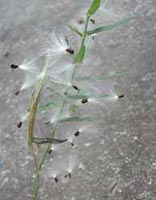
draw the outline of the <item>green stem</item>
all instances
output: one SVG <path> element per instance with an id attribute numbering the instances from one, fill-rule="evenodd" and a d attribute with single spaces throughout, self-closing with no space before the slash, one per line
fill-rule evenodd
<path id="1" fill-rule="evenodd" d="M 38 194 L 40 181 L 40 172 L 38 169 L 35 174 L 35 178 L 33 188 L 32 200 L 36 200 Z"/>
<path id="2" fill-rule="evenodd" d="M 84 45 L 87 35 L 87 31 L 90 18 L 90 16 L 91 15 L 87 14 L 86 22 L 84 30 L 83 37 L 81 45 L 81 47 Z M 82 48 L 80 48 L 80 49 L 81 49 Z"/>

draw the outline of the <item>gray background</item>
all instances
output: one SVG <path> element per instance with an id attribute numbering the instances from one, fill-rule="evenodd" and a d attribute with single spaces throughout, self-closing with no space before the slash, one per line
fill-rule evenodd
<path id="1" fill-rule="evenodd" d="M 155 106 L 156 98 L 156 72 L 155 68 L 156 58 L 156 28 L 155 24 L 156 18 L 155 12 L 156 8 L 156 0 L 129 0 L 115 1 L 111 0 L 106 8 L 117 14 L 114 16 L 104 16 L 104 22 L 116 21 L 116 15 L 122 18 L 131 14 L 138 15 L 130 24 L 111 32 L 106 32 L 97 39 L 94 58 L 91 62 L 97 60 L 97 65 L 101 63 L 99 67 L 87 69 L 85 73 L 98 72 L 97 74 L 107 71 L 111 71 L 111 67 L 120 70 L 128 70 L 128 75 L 111 82 L 115 85 L 116 90 L 125 94 L 125 98 L 118 102 L 106 106 L 106 118 L 102 125 L 97 126 L 99 133 L 94 139 L 88 147 L 83 144 L 87 142 L 87 138 L 79 142 L 80 147 L 79 157 L 83 170 L 78 164 L 73 172 L 72 177 L 69 181 L 55 183 L 52 177 L 49 177 L 50 165 L 48 170 L 43 170 L 42 181 L 43 186 L 40 192 L 40 199 L 49 200 L 140 200 L 152 200 L 156 199 L 156 140 L 155 131 L 156 125 L 155 121 L 156 115 L 156 110 Z M 77 21 L 78 17 L 82 15 L 87 1 L 57 0 L 58 1 L 48 0 L 0 0 L 0 91 L 1 95 L 0 100 L 0 200 L 18 200 L 29 199 L 29 195 L 31 191 L 32 177 L 32 165 L 28 150 L 26 139 L 26 126 L 17 131 L 16 125 L 19 110 L 26 98 L 26 94 L 16 97 L 13 93 L 20 87 L 22 80 L 22 74 L 16 71 L 12 71 L 9 67 L 12 63 L 21 63 L 24 58 L 35 55 L 39 48 L 40 39 L 44 33 L 50 33 L 56 25 Z"/>

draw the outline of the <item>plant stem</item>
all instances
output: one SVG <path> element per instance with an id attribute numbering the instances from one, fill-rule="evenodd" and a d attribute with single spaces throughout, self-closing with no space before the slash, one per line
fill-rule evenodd
<path id="1" fill-rule="evenodd" d="M 47 146 L 43 156 L 39 164 L 37 164 L 37 159 L 35 155 L 36 154 L 33 154 L 35 159 L 36 164 L 36 168 L 35 179 L 33 187 L 33 193 L 32 200 L 36 200 L 38 194 L 40 183 L 39 185 L 40 179 L 40 173 L 42 169 L 42 167 L 44 163 L 47 158 L 49 152 L 52 145 L 50 142 Z M 87 36 L 87 30 L 90 18 L 90 15 L 87 15 L 86 20 L 84 31 L 83 35 L 80 50 L 81 48 L 84 44 Z M 66 97 L 63 97 L 63 98 L 60 108 L 58 112 L 57 118 L 58 120 L 59 119 L 63 109 L 66 102 Z M 54 123 L 52 130 L 51 137 L 53 140 L 57 127 L 57 121 L 56 119 L 56 123 Z M 73 64 L 75 64 L 73 72 L 71 77 L 71 81 L 70 79 L 71 84 L 72 84 L 76 71 L 76 63 Z M 64 92 L 67 93 L 70 88 L 70 86 L 68 86 L 66 87 Z"/>
<path id="2" fill-rule="evenodd" d="M 36 170 L 34 183 L 33 188 L 32 200 L 36 200 L 38 194 L 40 181 L 39 178 L 40 180 L 40 171 L 38 170 Z"/>
<path id="3" fill-rule="evenodd" d="M 87 14 L 85 26 L 84 30 L 83 37 L 81 45 L 80 50 L 81 48 L 84 44 L 87 36 L 87 31 L 90 18 L 90 16 L 91 15 Z"/>

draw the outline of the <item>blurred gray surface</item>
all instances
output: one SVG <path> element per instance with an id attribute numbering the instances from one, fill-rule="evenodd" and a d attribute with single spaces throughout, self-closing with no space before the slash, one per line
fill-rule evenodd
<path id="1" fill-rule="evenodd" d="M 156 17 L 155 13 L 156 7 L 156 0 L 132 0 L 115 1 L 111 0 L 107 9 L 116 14 L 110 17 L 104 15 L 104 22 L 112 22 L 116 20 L 116 16 L 123 17 L 133 14 L 138 15 L 132 22 L 125 26 L 114 31 L 104 33 L 97 38 L 94 59 L 90 62 L 97 61 L 93 64 L 101 65 L 96 68 L 91 68 L 90 71 L 99 74 L 107 71 L 111 72 L 111 68 L 119 70 L 128 70 L 128 75 L 111 82 L 117 91 L 125 94 L 125 98 L 119 102 L 115 102 L 110 108 L 107 108 L 105 120 L 102 125 L 97 126 L 99 132 L 90 145 L 83 145 L 89 142 L 86 137 L 84 141 L 79 138 L 80 142 L 79 162 L 74 171 L 70 180 L 56 184 L 45 169 L 42 174 L 42 187 L 40 193 L 40 199 L 49 200 L 152 200 L 156 199 L 156 122 L 156 109 L 155 105 L 156 101 L 156 71 L 155 67 L 156 59 Z M 26 131 L 25 127 L 17 131 L 16 125 L 18 117 L 19 108 L 25 100 L 25 96 L 23 95 L 16 97 L 14 94 L 20 87 L 22 80 L 22 73 L 13 71 L 8 67 L 13 63 L 21 63 L 25 57 L 36 55 L 39 48 L 40 37 L 45 33 L 51 33 L 55 26 L 66 23 L 71 23 L 76 22 L 83 12 L 86 2 L 73 0 L 56 1 L 52 0 L 0 0 L 0 90 L 1 94 L 0 101 L 0 200 L 27 200 L 31 191 L 32 177 L 32 163 L 29 157 L 28 149 L 26 139 Z M 89 69 L 87 69 L 85 74 L 89 73 Z"/>

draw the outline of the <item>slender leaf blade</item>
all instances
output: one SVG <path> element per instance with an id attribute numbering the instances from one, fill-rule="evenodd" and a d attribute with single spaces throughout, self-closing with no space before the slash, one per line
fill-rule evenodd
<path id="1" fill-rule="evenodd" d="M 127 74 L 127 71 L 123 71 L 121 72 L 115 72 L 101 76 L 89 76 L 79 77 L 75 77 L 75 81 L 96 81 L 100 80 L 111 79 L 122 76 Z"/>
<path id="2" fill-rule="evenodd" d="M 28 144 L 30 148 L 31 151 L 33 151 L 32 139 L 33 139 L 34 130 L 35 116 L 36 118 L 37 109 L 39 101 L 40 96 L 43 86 L 45 80 L 44 78 L 40 80 L 36 83 L 35 88 L 35 90 L 32 95 L 31 98 L 29 107 L 28 124 L 28 130 L 27 134 L 28 138 Z M 43 71 L 47 68 L 43 68 L 42 71 Z"/>
<path id="3" fill-rule="evenodd" d="M 35 138 L 34 136 L 33 141 L 34 143 L 39 144 L 51 143 L 56 144 L 63 143 L 67 141 L 67 139 L 62 139 L 64 140 L 59 139 L 49 138 Z"/>
<path id="4" fill-rule="evenodd" d="M 76 33 L 80 36 L 82 37 L 83 35 L 78 29 L 70 25 L 67 26 L 72 30 L 72 31 Z"/>
<path id="5" fill-rule="evenodd" d="M 126 24 L 133 18 L 131 17 L 129 18 L 124 19 L 112 24 L 102 26 L 89 31 L 87 31 L 87 35 L 91 35 L 106 31 L 107 31 L 117 28 Z"/>
<path id="6" fill-rule="evenodd" d="M 57 104 L 52 102 L 49 102 L 49 103 L 38 106 L 38 111 L 43 111 L 49 109 L 57 108 Z"/>
<path id="7" fill-rule="evenodd" d="M 63 123 L 66 122 L 84 122 L 82 121 L 86 122 L 99 121 L 103 121 L 104 119 L 104 117 L 101 117 L 97 116 L 99 117 L 94 116 L 96 117 L 85 116 L 83 117 L 70 117 L 62 119 L 61 118 L 59 122 Z"/>
<path id="8" fill-rule="evenodd" d="M 95 94 L 87 95 L 81 95 L 77 94 L 79 95 L 68 95 L 68 98 L 73 99 L 84 99 L 93 98 L 98 99 L 110 97 L 112 96 L 108 94 L 95 95 L 97 94 L 93 95 Z"/>
<path id="9" fill-rule="evenodd" d="M 88 10 L 87 14 L 91 16 L 91 15 L 95 14 L 95 12 L 99 9 L 101 2 L 101 0 L 93 0 L 93 1 L 89 9 Z"/>

